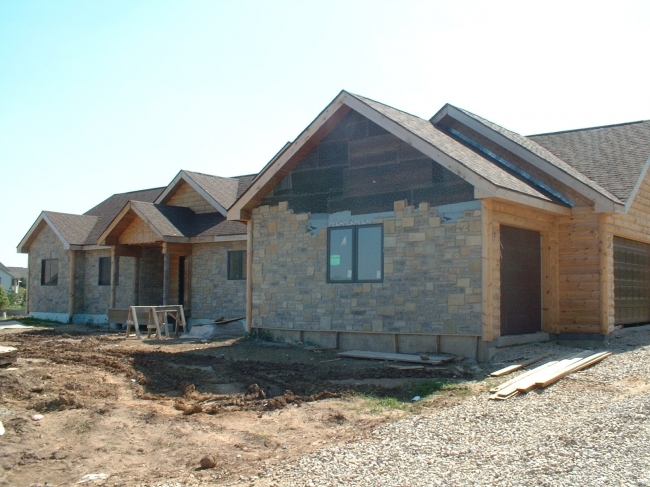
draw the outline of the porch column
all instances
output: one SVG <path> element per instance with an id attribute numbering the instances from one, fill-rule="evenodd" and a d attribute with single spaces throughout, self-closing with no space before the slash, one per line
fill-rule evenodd
<path id="1" fill-rule="evenodd" d="M 163 306 L 168 305 L 169 292 L 170 270 L 170 255 L 168 251 L 166 243 L 163 243 L 164 270 L 163 279 Z"/>
<path id="2" fill-rule="evenodd" d="M 115 246 L 111 246 L 110 253 L 111 264 L 110 281 L 110 308 L 115 308 L 116 304 L 116 295 L 117 273 L 117 258 L 118 258 Z"/>
<path id="3" fill-rule="evenodd" d="M 140 285 L 141 258 L 140 256 L 135 256 L 135 267 L 134 290 L 134 305 L 139 305 Z"/>
<path id="4" fill-rule="evenodd" d="M 252 320 L 253 316 L 252 309 L 253 283 L 253 271 L 252 273 L 253 265 L 253 220 L 249 219 L 247 222 L 247 252 L 246 259 L 247 257 L 246 274 L 246 330 L 249 334 L 252 329 Z"/>
<path id="5" fill-rule="evenodd" d="M 69 319 L 71 322 L 74 314 L 75 304 L 75 265 L 76 251 L 71 249 L 70 251 L 69 268 L 70 279 L 69 280 L 69 286 L 68 309 Z"/>

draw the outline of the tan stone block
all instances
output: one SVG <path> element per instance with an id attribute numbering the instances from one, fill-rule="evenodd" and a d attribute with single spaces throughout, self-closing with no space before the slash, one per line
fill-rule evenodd
<path id="1" fill-rule="evenodd" d="M 371 292 L 372 288 L 371 283 L 363 283 L 363 292 L 366 293 Z"/>
<path id="2" fill-rule="evenodd" d="M 406 217 L 402 219 L 402 227 L 405 228 L 413 227 L 414 225 L 414 217 Z"/>
<path id="3" fill-rule="evenodd" d="M 390 317 L 395 316 L 395 308 L 392 306 L 385 306 L 383 307 L 379 307 L 378 312 L 379 315 L 382 316 Z"/>
<path id="4" fill-rule="evenodd" d="M 387 248 L 392 248 L 396 247 L 397 243 L 396 237 L 392 236 L 385 236 L 384 239 L 384 247 Z"/>
<path id="5" fill-rule="evenodd" d="M 472 232 L 480 232 L 481 230 L 481 221 L 479 220 L 473 220 L 469 222 L 469 231 Z"/>
<path id="6" fill-rule="evenodd" d="M 384 266 L 384 273 L 385 275 L 389 275 L 393 274 L 394 270 L 394 264 L 392 263 L 385 263 Z"/>
<path id="7" fill-rule="evenodd" d="M 470 279 L 468 278 L 460 278 L 458 279 L 457 280 L 457 286 L 460 287 L 469 288 L 471 284 L 470 283 Z"/>
<path id="8" fill-rule="evenodd" d="M 427 202 L 423 202 L 419 204 L 419 211 L 422 212 L 428 212 L 430 208 L 430 204 Z"/>
<path id="9" fill-rule="evenodd" d="M 465 295 L 463 294 L 449 294 L 448 297 L 448 304 L 449 306 L 456 305 L 461 305 L 465 304 Z"/>
<path id="10" fill-rule="evenodd" d="M 450 315 L 454 315 L 458 314 L 458 306 L 448 306 L 448 312 Z"/>
<path id="11" fill-rule="evenodd" d="M 441 219 L 438 217 L 431 217 L 433 218 L 429 218 L 429 225 L 431 228 L 435 228 L 440 227 L 441 223 Z"/>
<path id="12" fill-rule="evenodd" d="M 409 236 L 409 241 L 412 242 L 421 242 L 425 241 L 426 237 L 425 233 L 410 233 Z"/>
<path id="13" fill-rule="evenodd" d="M 356 298 L 352 298 L 351 301 L 351 306 L 353 307 L 357 307 L 358 299 Z"/>
<path id="14" fill-rule="evenodd" d="M 278 250 L 278 246 L 276 245 L 268 245 L 266 248 L 266 253 L 270 255 L 275 254 L 277 254 Z"/>
<path id="15" fill-rule="evenodd" d="M 397 212 L 402 212 L 406 206 L 406 200 L 402 200 L 398 201 L 395 201 L 394 204 L 394 211 Z"/>
<path id="16" fill-rule="evenodd" d="M 394 305 L 397 306 L 404 306 L 405 302 L 406 301 L 402 298 L 394 298 Z"/>
<path id="17" fill-rule="evenodd" d="M 269 233 L 276 233 L 277 231 L 277 222 L 273 221 L 268 224 L 267 229 Z"/>
<path id="18" fill-rule="evenodd" d="M 269 212 L 269 206 L 267 205 L 262 205 L 264 206 L 260 206 L 259 209 L 260 214 L 270 213 Z"/>
<path id="19" fill-rule="evenodd" d="M 425 285 L 426 290 L 429 291 L 433 291 L 434 289 L 434 283 L 432 282 L 427 282 Z"/>
<path id="20" fill-rule="evenodd" d="M 416 304 L 413 302 L 409 302 L 405 304 L 405 310 L 408 312 L 415 312 L 416 310 Z"/>
<path id="21" fill-rule="evenodd" d="M 481 236 L 467 236 L 465 240 L 466 245 L 469 246 L 480 246 L 481 244 Z"/>
<path id="22" fill-rule="evenodd" d="M 288 201 L 283 201 L 278 204 L 278 210 L 281 211 L 286 211 L 288 208 Z"/>
<path id="23" fill-rule="evenodd" d="M 395 233 L 395 221 L 393 220 L 386 220 L 384 223 L 384 234 L 387 235 L 391 235 Z"/>
<path id="24" fill-rule="evenodd" d="M 308 220 L 309 216 L 308 214 L 304 213 L 296 215 L 296 220 L 299 221 L 304 221 Z"/>

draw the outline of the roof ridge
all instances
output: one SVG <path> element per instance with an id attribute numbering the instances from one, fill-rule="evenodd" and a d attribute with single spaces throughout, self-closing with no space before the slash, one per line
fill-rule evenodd
<path id="1" fill-rule="evenodd" d="M 147 191 L 151 191 L 161 189 L 163 189 L 167 186 L 162 186 L 164 187 L 158 187 L 142 189 L 119 193 L 115 193 L 111 196 L 120 195 L 125 195 L 133 193 L 137 193 Z"/>
<path id="2" fill-rule="evenodd" d="M 194 171 L 183 169 L 182 171 L 187 173 L 194 174 L 211 177 L 222 179 L 234 179 L 237 177 L 227 176 L 221 176 Z"/>
<path id="3" fill-rule="evenodd" d="M 100 217 L 94 215 L 80 214 L 69 213 L 46 210 L 41 211 L 45 214 L 53 214 L 70 216 L 81 217 L 99 218 Z"/>
<path id="4" fill-rule="evenodd" d="M 404 110 L 399 109 L 385 103 L 360 95 L 349 92 L 345 92 L 350 95 L 363 101 L 367 100 L 368 101 L 384 106 L 391 109 L 419 119 L 423 121 L 430 121 L 411 113 Z"/>
<path id="5" fill-rule="evenodd" d="M 639 120 L 637 121 L 627 122 L 590 127 L 574 129 L 564 130 L 559 131 L 534 134 L 527 135 L 526 137 L 531 137 L 540 136 L 561 134 L 566 133 L 572 133 L 585 131 L 602 129 L 607 128 L 624 126 L 650 122 L 650 120 Z"/>

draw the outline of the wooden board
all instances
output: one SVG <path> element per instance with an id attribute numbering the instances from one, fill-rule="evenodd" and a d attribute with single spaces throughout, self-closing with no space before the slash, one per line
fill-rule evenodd
<path id="1" fill-rule="evenodd" d="M 429 360 L 424 360 L 418 355 L 411 354 L 389 353 L 355 350 L 342 352 L 338 353 L 342 357 L 394 361 L 414 363 L 438 365 L 447 362 L 451 361 L 455 358 L 452 356 L 434 355 L 429 355 Z"/>
<path id="2" fill-rule="evenodd" d="M 503 376 L 537 362 L 541 360 L 550 356 L 552 354 L 548 354 L 542 355 L 517 364 L 512 365 L 496 371 L 490 374 L 490 375 L 494 377 L 498 377 Z"/>

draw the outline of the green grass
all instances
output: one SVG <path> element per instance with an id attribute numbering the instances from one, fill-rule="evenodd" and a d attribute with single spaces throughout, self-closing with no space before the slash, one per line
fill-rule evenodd
<path id="1" fill-rule="evenodd" d="M 55 321 L 44 320 L 30 317 L 24 318 L 19 318 L 15 319 L 22 324 L 28 326 L 41 327 L 45 327 L 50 328 L 56 326 L 62 325 L 62 323 Z"/>

